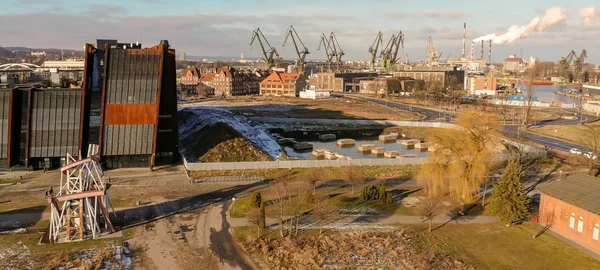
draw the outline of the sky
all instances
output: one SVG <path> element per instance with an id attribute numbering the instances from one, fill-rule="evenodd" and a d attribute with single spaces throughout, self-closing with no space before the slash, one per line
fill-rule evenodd
<path id="1" fill-rule="evenodd" d="M 296 55 L 292 45 L 281 46 L 288 28 L 292 24 L 310 51 L 307 59 L 325 59 L 325 51 L 317 50 L 320 34 L 334 31 L 345 54 L 344 60 L 365 60 L 369 58 L 368 49 L 380 30 L 384 35 L 384 44 L 394 34 L 402 31 L 405 37 L 404 52 L 412 62 L 424 58 L 427 53 L 427 40 L 430 35 L 441 58 L 461 56 L 463 23 L 467 22 L 467 55 L 470 50 L 470 41 L 477 37 L 492 33 L 502 34 L 512 25 L 526 25 L 535 17 L 544 15 L 545 10 L 554 7 L 566 8 L 567 19 L 541 32 L 507 44 L 493 44 L 493 56 L 494 62 L 500 62 L 510 53 L 527 58 L 534 56 L 543 60 L 554 61 L 574 50 L 578 52 L 586 48 L 589 62 L 600 63 L 600 18 L 594 19 L 591 26 L 585 28 L 579 16 L 579 10 L 588 7 L 600 7 L 600 0 L 510 0 L 494 1 L 472 0 L 308 0 L 142 0 L 101 0 L 0 0 L 0 47 L 19 46 L 38 48 L 82 49 L 85 43 L 93 43 L 97 39 L 117 39 L 122 42 L 139 42 L 149 47 L 166 38 L 178 53 L 199 56 L 227 56 L 238 57 L 242 53 L 250 57 L 260 57 L 260 46 L 249 46 L 252 31 L 259 27 L 284 59 L 294 59 Z M 479 58 L 481 45 L 477 44 L 474 55 Z M 485 48 L 487 60 L 487 42 Z"/>

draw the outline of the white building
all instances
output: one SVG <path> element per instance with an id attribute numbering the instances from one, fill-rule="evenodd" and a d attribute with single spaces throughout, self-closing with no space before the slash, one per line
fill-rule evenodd
<path id="1" fill-rule="evenodd" d="M 299 96 L 300 98 L 311 99 L 320 99 L 329 98 L 330 96 L 330 90 L 317 90 L 316 87 L 311 85 L 309 89 L 305 90 L 299 92 Z"/>

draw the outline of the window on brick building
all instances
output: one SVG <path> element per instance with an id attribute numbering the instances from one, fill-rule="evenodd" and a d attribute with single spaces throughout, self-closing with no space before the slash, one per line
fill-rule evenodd
<path id="1" fill-rule="evenodd" d="M 593 230 L 593 240 L 597 241 L 599 240 L 600 228 L 600 224 L 598 224 L 596 223 Z"/>
<path id="2" fill-rule="evenodd" d="M 579 233 L 583 233 L 583 220 L 584 220 L 582 216 L 580 216 L 578 222 L 577 230 Z"/>
<path id="3" fill-rule="evenodd" d="M 569 227 L 573 229 L 575 229 L 575 214 L 573 213 L 572 212 L 570 218 L 569 223 Z"/>

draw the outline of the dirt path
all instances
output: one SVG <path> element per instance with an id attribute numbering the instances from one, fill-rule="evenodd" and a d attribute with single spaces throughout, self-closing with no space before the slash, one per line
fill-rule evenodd
<path id="1" fill-rule="evenodd" d="M 213 204 L 203 208 L 172 216 L 150 223 L 139 229 L 140 233 L 130 241 L 135 246 L 142 247 L 144 255 L 136 261 L 136 267 L 143 269 L 199 269 L 199 266 L 203 269 L 252 269 L 238 250 L 229 231 L 230 226 L 226 219 L 226 211 L 228 202 Z"/>

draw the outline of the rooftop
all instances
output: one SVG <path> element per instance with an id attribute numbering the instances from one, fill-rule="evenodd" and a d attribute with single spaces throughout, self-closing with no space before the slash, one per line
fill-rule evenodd
<path id="1" fill-rule="evenodd" d="M 564 180 L 554 182 L 546 186 L 539 188 L 541 192 L 550 196 L 561 200 L 572 205 L 596 214 L 600 215 L 600 177 L 595 177 L 584 174 L 576 174 L 563 179 Z"/>

